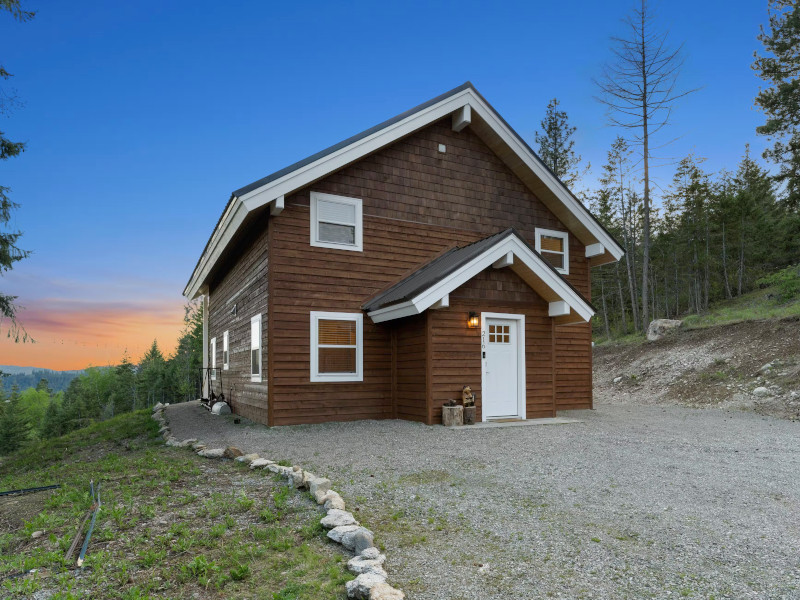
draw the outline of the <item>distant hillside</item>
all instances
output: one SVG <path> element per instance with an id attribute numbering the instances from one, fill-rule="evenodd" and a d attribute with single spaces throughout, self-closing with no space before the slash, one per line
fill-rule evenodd
<path id="1" fill-rule="evenodd" d="M 20 390 L 24 390 L 30 387 L 35 387 L 43 377 L 48 381 L 49 388 L 55 392 L 64 391 L 69 385 L 74 378 L 85 372 L 81 370 L 57 371 L 32 367 L 22 367 L 16 366 L 0 365 L 0 370 L 4 375 L 0 381 L 0 387 L 5 391 L 10 391 L 14 385 L 18 386 Z"/>

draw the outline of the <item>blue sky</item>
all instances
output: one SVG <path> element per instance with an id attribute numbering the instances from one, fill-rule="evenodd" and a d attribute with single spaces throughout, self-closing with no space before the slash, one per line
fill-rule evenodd
<path id="1" fill-rule="evenodd" d="M 171 349 L 181 324 L 182 289 L 231 191 L 469 80 L 530 144 L 549 99 L 557 96 L 577 129 L 577 149 L 597 175 L 616 131 L 607 125 L 592 82 L 609 56 L 609 36 L 622 32 L 621 20 L 633 6 L 632 1 L 580 2 L 229 3 L 211 2 L 85 2 L 77 4 L 41 0 L 24 2 L 39 13 L 32 22 L 20 24 L 0 14 L 0 62 L 15 75 L 11 83 L 25 104 L 0 125 L 12 139 L 28 141 L 27 153 L 2 165 L 0 183 L 13 187 L 12 198 L 21 204 L 14 224 L 25 232 L 21 245 L 34 253 L 0 281 L 3 292 L 16 294 L 27 308 L 20 316 L 40 343 L 24 349 L 0 338 L 0 365 L 29 363 L 64 368 L 115 362 L 126 347 L 136 359 L 154 336 Z M 753 132 L 764 119 L 752 106 L 760 83 L 750 68 L 759 25 L 766 21 L 766 0 L 693 2 L 678 0 L 655 4 L 674 45 L 684 43 L 683 88 L 704 88 L 679 103 L 662 141 L 678 138 L 663 154 L 679 158 L 691 151 L 707 158 L 706 169 L 735 168 L 748 141 L 758 156 L 766 143 Z M 103 326 L 106 342 L 97 341 L 92 315 L 100 311 L 119 323 Z M 673 169 L 667 166 L 656 173 L 658 181 L 668 185 Z"/>

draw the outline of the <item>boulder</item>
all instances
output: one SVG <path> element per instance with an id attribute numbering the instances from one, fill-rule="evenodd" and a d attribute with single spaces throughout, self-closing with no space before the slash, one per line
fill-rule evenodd
<path id="1" fill-rule="evenodd" d="M 375 546 L 364 549 L 359 555 L 361 558 L 369 560 L 380 560 L 381 564 L 385 561 L 385 555 L 380 554 L 380 551 Z"/>
<path id="2" fill-rule="evenodd" d="M 352 572 L 358 574 L 370 572 L 381 573 L 385 573 L 382 567 L 385 560 L 385 555 L 381 555 L 376 559 L 366 559 L 361 556 L 357 556 L 349 560 L 347 564 L 348 569 Z"/>
<path id="3" fill-rule="evenodd" d="M 163 410 L 165 407 L 165 405 L 159 402 L 160 403 L 155 404 L 152 408 L 153 413 Z"/>
<path id="4" fill-rule="evenodd" d="M 256 458 L 251 460 L 249 465 L 251 469 L 264 468 L 268 468 L 274 466 L 274 462 L 264 458 Z"/>
<path id="5" fill-rule="evenodd" d="M 323 505 L 325 510 L 328 511 L 334 509 L 345 510 L 345 503 L 339 494 L 333 490 L 329 490 L 325 495 Z"/>
<path id="6" fill-rule="evenodd" d="M 618 376 L 613 379 L 613 383 L 616 384 L 620 383 L 622 380 L 623 379 L 622 376 Z"/>
<path id="7" fill-rule="evenodd" d="M 668 331 L 678 328 L 682 326 L 682 321 L 669 319 L 657 319 L 650 322 L 647 332 L 647 339 L 650 341 L 657 341 L 664 337 Z"/>
<path id="8" fill-rule="evenodd" d="M 330 529 L 341 526 L 348 525 L 357 525 L 358 523 L 354 517 L 350 512 L 336 509 L 331 509 L 324 518 L 322 518 L 320 522 L 326 529 Z"/>
<path id="9" fill-rule="evenodd" d="M 207 458 L 220 458 L 224 457 L 225 453 L 225 448 L 215 448 L 213 449 L 203 449 L 197 452 L 198 455 Z"/>
<path id="10" fill-rule="evenodd" d="M 396 589 L 384 582 L 375 584 L 371 589 L 370 592 L 369 600 L 404 600 L 405 594 L 400 590 Z"/>
<path id="11" fill-rule="evenodd" d="M 297 489 L 301 489 L 304 487 L 304 483 L 303 472 L 297 466 L 287 473 L 288 485 Z"/>
<path id="12" fill-rule="evenodd" d="M 41 531 L 35 531 L 31 534 L 31 538 L 33 539 L 37 539 L 43 536 L 45 532 Z"/>
<path id="13" fill-rule="evenodd" d="M 766 375 L 772 372 L 774 368 L 774 364 L 771 362 L 764 365 L 758 370 L 758 374 L 762 375 Z"/>
<path id="14" fill-rule="evenodd" d="M 370 600 L 370 595 L 371 589 L 377 585 L 386 582 L 385 577 L 378 575 L 369 573 L 360 575 L 353 580 L 346 583 L 346 589 L 348 597 L 357 600 Z"/>
<path id="15" fill-rule="evenodd" d="M 196 442 L 192 444 L 192 449 L 197 450 L 205 449 L 206 445 L 199 441 L 196 441 Z"/>
<path id="16" fill-rule="evenodd" d="M 248 454 L 244 454 L 240 456 L 237 456 L 234 460 L 238 462 L 249 464 L 260 457 L 257 453 L 250 453 Z"/>
<path id="17" fill-rule="evenodd" d="M 167 438 L 166 443 L 167 446 L 176 447 L 180 447 L 182 443 L 175 438 L 171 436 Z"/>
<path id="18" fill-rule="evenodd" d="M 318 504 L 324 503 L 325 494 L 330 490 L 331 482 L 326 478 L 314 477 L 308 481 L 309 490 Z"/>
<path id="19" fill-rule="evenodd" d="M 343 541 L 343 545 L 344 545 L 352 550 L 356 553 L 359 553 L 368 548 L 372 547 L 374 543 L 374 536 L 372 532 L 364 528 L 353 533 L 352 537 L 344 536 Z M 352 539 L 352 548 L 349 543 Z"/>
<path id="20" fill-rule="evenodd" d="M 163 435 L 165 432 L 169 432 L 169 428 L 166 426 L 162 426 L 164 427 L 161 427 L 158 433 Z"/>
<path id="21" fill-rule="evenodd" d="M 230 445 L 229 447 L 225 448 L 224 455 L 226 458 L 233 459 L 243 455 L 243 452 L 239 449 Z"/>
<path id="22" fill-rule="evenodd" d="M 195 438 L 191 438 L 183 440 L 179 443 L 179 447 L 185 447 L 190 446 L 198 442 L 199 441 Z"/>
<path id="23" fill-rule="evenodd" d="M 361 527 L 357 525 L 347 525 L 345 526 L 340 526 L 332 529 L 327 533 L 327 537 L 332 540 L 338 543 L 342 543 L 343 536 L 348 533 L 353 532 Z"/>
<path id="24" fill-rule="evenodd" d="M 768 388 L 761 386 L 763 387 L 758 387 L 753 390 L 753 395 L 760 397 L 767 397 L 772 395 L 772 393 Z"/>
<path id="25" fill-rule="evenodd" d="M 346 548 L 357 554 L 368 548 L 373 546 L 374 538 L 373 533 L 369 530 L 363 527 L 356 525 L 344 525 L 332 529 L 328 532 L 327 536 L 331 539 L 341 544 Z"/>

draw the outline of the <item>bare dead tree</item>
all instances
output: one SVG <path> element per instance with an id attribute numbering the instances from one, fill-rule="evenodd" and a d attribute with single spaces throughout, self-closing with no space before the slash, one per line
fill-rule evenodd
<path id="1" fill-rule="evenodd" d="M 696 90 L 676 91 L 677 79 L 683 62 L 681 58 L 681 45 L 675 50 L 670 50 L 667 45 L 668 31 L 658 31 L 648 0 L 640 0 L 637 7 L 623 20 L 628 33 L 623 37 L 611 37 L 613 60 L 604 66 L 602 76 L 594 82 L 599 87 L 600 94 L 596 99 L 608 107 L 608 119 L 611 125 L 622 127 L 632 132 L 632 142 L 642 147 L 643 181 L 644 186 L 642 246 L 643 252 L 641 296 L 642 308 L 642 328 L 647 329 L 650 314 L 649 289 L 651 184 L 650 179 L 651 137 L 668 124 L 674 101 Z"/>

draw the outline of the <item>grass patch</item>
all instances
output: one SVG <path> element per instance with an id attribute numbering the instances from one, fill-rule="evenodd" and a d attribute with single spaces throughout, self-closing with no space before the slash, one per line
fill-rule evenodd
<path id="1" fill-rule="evenodd" d="M 708 311 L 702 314 L 694 314 L 681 317 L 683 321 L 683 329 L 699 329 L 748 321 L 800 317 L 800 299 L 795 295 L 787 299 L 787 294 L 778 284 L 757 290 L 733 299 L 716 303 L 710 306 Z M 644 333 L 636 333 L 610 339 L 602 337 L 595 337 L 595 346 L 633 346 L 643 344 L 646 340 Z"/>
<path id="2" fill-rule="evenodd" d="M 0 518 L 0 598 L 27 599 L 38 592 L 44 597 L 67 599 L 100 598 L 128 600 L 158 598 L 289 598 L 318 599 L 345 598 L 344 583 L 350 579 L 341 550 L 325 538 L 316 505 L 263 472 L 236 469 L 227 461 L 208 461 L 184 449 L 166 448 L 157 433 L 158 426 L 145 411 L 122 415 L 54 440 L 35 443 L 0 462 L 0 490 L 61 483 L 63 487 L 53 492 L 23 496 L 29 504 L 25 517 L 15 521 Z M 73 559 L 68 565 L 63 558 L 90 503 L 88 480 L 99 482 L 102 505 L 83 570 L 75 570 Z M 0 515 L 7 513 L 7 500 L 0 499 Z M 37 572 L 23 577 L 9 577 L 33 569 Z M 44 531 L 44 535 L 33 540 L 33 531 Z"/>

